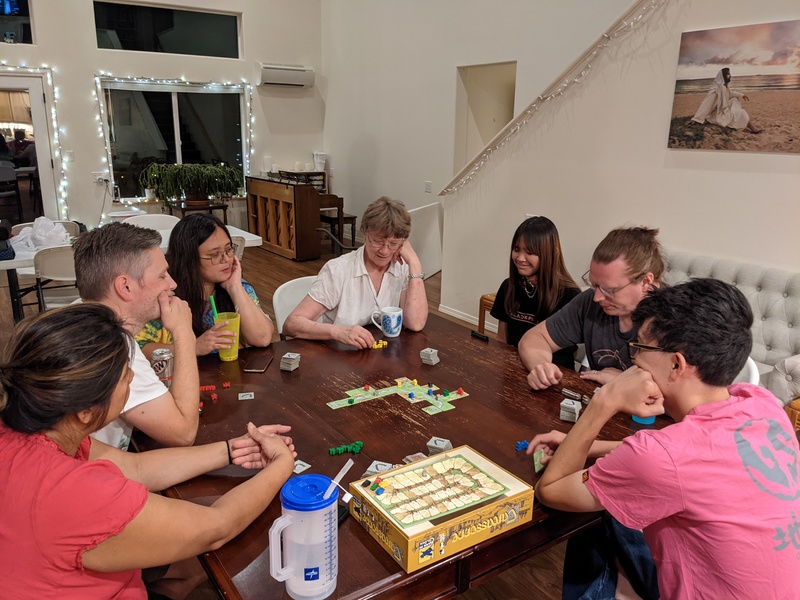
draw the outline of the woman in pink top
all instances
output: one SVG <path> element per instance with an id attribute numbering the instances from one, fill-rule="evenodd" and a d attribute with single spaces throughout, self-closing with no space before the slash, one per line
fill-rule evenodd
<path id="1" fill-rule="evenodd" d="M 185 559 L 219 547 L 238 534 L 264 510 L 292 472 L 294 454 L 288 426 L 247 426 L 247 434 L 239 438 L 197 447 L 173 448 L 138 454 L 122 452 L 88 436 L 118 416 L 126 400 L 132 373 L 129 367 L 133 341 L 109 307 L 85 303 L 43 313 L 20 324 L 0 365 L 0 557 L 0 596 L 71 599 L 118 598 L 143 600 L 148 597 L 139 570 Z M 151 493 L 231 463 L 262 470 L 208 507 Z"/>

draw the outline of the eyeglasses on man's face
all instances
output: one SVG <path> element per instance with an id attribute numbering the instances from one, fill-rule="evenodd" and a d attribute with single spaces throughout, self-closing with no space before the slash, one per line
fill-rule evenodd
<path id="1" fill-rule="evenodd" d="M 642 351 L 650 351 L 670 353 L 674 352 L 674 351 L 662 347 L 650 345 L 642 344 L 637 341 L 628 341 L 629 350 L 630 358 L 634 358 Z"/>
<path id="2" fill-rule="evenodd" d="M 623 289 L 640 280 L 647 274 L 643 273 L 630 280 L 627 284 L 616 288 L 607 288 L 595 284 L 590 281 L 589 276 L 590 270 L 588 270 L 580 277 L 585 285 L 593 290 L 598 290 L 605 296 L 610 299 L 613 299 L 617 293 L 618 293 Z"/>
<path id="3" fill-rule="evenodd" d="M 403 239 L 394 239 L 390 238 L 376 239 L 369 235 L 366 236 L 368 245 L 375 250 L 379 250 L 386 246 L 391 251 L 396 251 L 402 246 L 405 240 Z"/>
<path id="4" fill-rule="evenodd" d="M 210 260 L 212 265 L 218 265 L 223 261 L 223 257 L 226 259 L 231 259 L 235 254 L 238 247 L 237 244 L 231 243 L 222 250 L 221 251 L 217 251 L 207 256 L 201 256 L 200 258 L 204 260 Z"/>

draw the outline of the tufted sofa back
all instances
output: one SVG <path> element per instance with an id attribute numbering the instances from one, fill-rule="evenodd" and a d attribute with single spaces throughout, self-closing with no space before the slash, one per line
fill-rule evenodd
<path id="1" fill-rule="evenodd" d="M 671 285 L 696 277 L 712 277 L 735 285 L 743 292 L 750 304 L 754 315 L 752 358 L 758 364 L 764 385 L 764 375 L 769 373 L 781 360 L 800 354 L 800 273 L 796 273 L 743 263 L 733 260 L 720 259 L 683 252 L 664 250 L 667 266 L 664 278 L 666 283 Z"/>

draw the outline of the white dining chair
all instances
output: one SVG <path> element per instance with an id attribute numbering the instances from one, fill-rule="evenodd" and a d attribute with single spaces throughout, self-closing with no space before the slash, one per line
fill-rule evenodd
<path id="1" fill-rule="evenodd" d="M 734 383 L 749 383 L 757 385 L 760 383 L 760 374 L 757 365 L 753 359 L 749 355 L 743 368 L 734 380 Z"/>
<path id="2" fill-rule="evenodd" d="M 61 224 L 65 229 L 70 237 L 77 237 L 80 233 L 80 226 L 75 221 L 69 221 L 63 220 L 61 221 L 53 221 L 54 224 Z M 11 231 L 12 235 L 16 235 L 27 227 L 33 227 L 33 222 L 29 222 L 12 225 Z"/>
<path id="3" fill-rule="evenodd" d="M 161 214 L 146 214 L 144 215 L 138 215 L 125 218 L 122 222 L 137 226 L 157 230 L 171 230 L 180 220 L 177 216 Z"/>
<path id="4" fill-rule="evenodd" d="M 76 280 L 72 245 L 47 247 L 38 250 L 34 256 L 34 268 L 36 279 L 36 288 L 40 313 L 52 308 L 66 306 L 71 304 L 80 297 L 79 293 L 75 284 Z"/>
<path id="5" fill-rule="evenodd" d="M 243 236 L 239 236 L 231 235 L 231 243 L 236 245 L 236 254 L 237 258 L 241 261 L 243 257 L 246 241 Z"/>
<path id="6" fill-rule="evenodd" d="M 275 316 L 275 325 L 278 331 L 280 338 L 284 341 L 283 326 L 285 321 L 288 316 L 297 306 L 307 294 L 317 276 L 305 276 L 286 282 L 278 287 L 275 291 L 272 299 Z"/>

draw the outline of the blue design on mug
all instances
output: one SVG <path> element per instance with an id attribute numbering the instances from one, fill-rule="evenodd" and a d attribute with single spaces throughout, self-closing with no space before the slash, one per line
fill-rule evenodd
<path id="1" fill-rule="evenodd" d="M 402 324 L 402 314 L 398 314 L 394 315 L 383 315 L 382 320 L 382 329 L 386 335 L 395 335 L 399 334 Z M 394 322 L 393 321 L 393 317 L 395 317 Z"/>
<path id="2" fill-rule="evenodd" d="M 314 567 L 310 568 L 304 568 L 304 581 L 312 581 L 319 580 L 320 576 L 320 571 L 319 567 Z"/>

